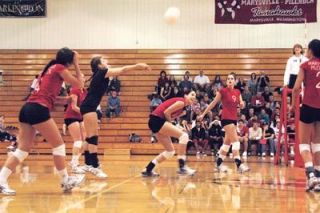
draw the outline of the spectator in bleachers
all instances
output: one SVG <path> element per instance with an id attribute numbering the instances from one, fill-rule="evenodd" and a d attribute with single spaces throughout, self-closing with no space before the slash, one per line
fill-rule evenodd
<path id="1" fill-rule="evenodd" d="M 271 108 L 270 109 L 270 104 L 268 101 L 265 106 L 265 111 L 268 115 L 269 116 L 269 120 L 271 121 L 273 112 Z"/>
<path id="2" fill-rule="evenodd" d="M 256 73 L 251 73 L 250 78 L 248 82 L 248 86 L 251 93 L 253 97 L 254 96 L 255 96 L 257 92 L 257 78 Z"/>
<path id="3" fill-rule="evenodd" d="M 263 91 L 262 95 L 264 98 L 266 102 L 270 102 L 270 96 L 274 95 L 273 94 L 270 90 L 270 89 L 267 85 L 264 89 L 264 93 Z"/>
<path id="4" fill-rule="evenodd" d="M 247 119 L 251 119 L 255 114 L 255 112 L 254 108 L 250 107 L 248 111 L 248 114 L 246 114 Z"/>
<path id="5" fill-rule="evenodd" d="M 160 98 L 163 100 L 161 101 L 165 101 L 169 99 L 170 98 L 172 87 L 171 89 L 170 85 L 168 81 L 166 82 L 165 83 L 164 87 L 161 88 L 160 93 Z"/>
<path id="6" fill-rule="evenodd" d="M 172 87 L 174 88 L 171 87 L 171 93 L 169 98 L 178 97 L 180 94 L 180 97 L 183 97 L 184 94 L 181 93 L 181 95 L 179 89 L 177 86 Z"/>
<path id="7" fill-rule="evenodd" d="M 266 154 L 266 145 L 269 144 L 270 156 L 273 157 L 275 152 L 275 141 L 274 143 L 275 134 L 274 130 L 270 127 L 268 123 L 264 123 L 263 126 L 263 140 L 265 140 L 266 141 L 262 142 L 262 156 L 264 157 Z"/>
<path id="8" fill-rule="evenodd" d="M 277 103 L 274 99 L 274 97 L 275 96 L 271 95 L 269 97 L 270 108 L 271 110 L 275 110 Z"/>
<path id="9" fill-rule="evenodd" d="M 106 115 L 108 118 L 115 117 L 113 116 L 118 117 L 120 114 L 121 109 L 120 104 L 120 100 L 118 96 L 116 91 L 111 91 L 111 96 L 109 96 L 108 101 L 108 103 L 106 111 Z"/>
<path id="10" fill-rule="evenodd" d="M 38 85 L 38 75 L 35 75 L 35 77 L 32 82 L 29 89 L 29 94 L 22 100 L 26 101 L 29 97 L 31 94 L 35 89 Z"/>
<path id="11" fill-rule="evenodd" d="M 255 110 L 255 112 L 260 112 L 261 110 L 265 105 L 265 101 L 263 97 L 261 92 L 257 92 L 257 95 L 252 97 L 251 104 L 251 105 Z"/>
<path id="12" fill-rule="evenodd" d="M 192 82 L 193 82 L 191 75 L 190 77 L 190 72 L 188 71 L 186 71 L 184 75 L 185 76 L 186 76 L 189 81 Z"/>
<path id="13" fill-rule="evenodd" d="M 194 120 L 195 120 L 198 114 L 201 113 L 201 108 L 200 104 L 198 100 L 196 100 L 191 106 L 191 119 Z"/>
<path id="14" fill-rule="evenodd" d="M 277 106 L 273 112 L 271 119 L 271 120 L 275 120 L 276 118 L 276 116 L 280 116 L 280 108 L 278 107 Z"/>
<path id="15" fill-rule="evenodd" d="M 208 140 L 206 138 L 206 134 L 205 130 L 202 125 L 202 122 L 197 120 L 196 122 L 196 126 L 193 128 L 192 129 L 192 134 L 191 138 L 196 148 L 197 153 L 196 153 L 198 158 L 202 154 L 206 155 L 205 154 L 207 149 L 208 144 Z"/>
<path id="16" fill-rule="evenodd" d="M 208 76 L 204 75 L 203 70 L 200 70 L 199 75 L 195 77 L 194 81 L 194 85 L 197 90 L 205 91 L 204 90 L 207 84 L 210 84 L 210 80 L 209 80 Z"/>
<path id="17" fill-rule="evenodd" d="M 165 87 L 165 83 L 169 81 L 168 80 L 166 72 L 163 70 L 160 72 L 160 76 L 158 80 L 157 89 L 158 94 L 160 94 L 161 90 L 161 88 Z"/>
<path id="18" fill-rule="evenodd" d="M 159 106 L 162 102 L 158 94 L 155 92 L 154 94 L 153 92 L 152 99 L 150 105 L 150 112 L 152 112 L 157 108 L 155 107 Z"/>
<path id="19" fill-rule="evenodd" d="M 245 114 L 243 114 L 239 117 L 241 118 L 239 119 L 243 121 L 245 126 L 249 125 L 248 124 L 247 118 Z"/>
<path id="20" fill-rule="evenodd" d="M 102 109 L 100 103 L 97 107 L 96 112 L 98 120 L 98 124 L 102 123 L 101 122 L 101 121 L 103 114 Z"/>
<path id="21" fill-rule="evenodd" d="M 220 75 L 216 75 L 214 80 L 212 84 L 213 86 L 219 90 L 220 89 L 223 87 L 223 83 L 221 79 L 221 76 Z"/>
<path id="22" fill-rule="evenodd" d="M 268 114 L 267 114 L 265 109 L 263 108 L 259 114 L 258 118 L 261 122 L 262 123 L 270 123 L 270 118 Z"/>
<path id="23" fill-rule="evenodd" d="M 119 95 L 120 95 L 121 82 L 120 81 L 118 78 L 118 76 L 114 76 L 110 82 L 109 85 L 108 89 L 108 93 L 112 91 L 116 91 L 118 96 Z"/>
<path id="24" fill-rule="evenodd" d="M 208 133 L 209 139 L 209 143 L 211 150 L 211 151 L 213 155 L 217 155 L 219 150 L 223 143 L 223 137 L 222 128 L 220 124 L 219 120 L 214 120 L 209 128 Z"/>
<path id="25" fill-rule="evenodd" d="M 239 140 L 239 142 L 243 144 L 243 151 L 244 149 L 242 156 L 243 158 L 247 158 L 248 144 L 248 138 L 249 130 L 247 126 L 245 125 L 245 121 L 241 119 L 238 122 L 237 128 L 237 132 Z"/>
<path id="26" fill-rule="evenodd" d="M 241 94 L 243 92 L 246 85 L 246 84 L 243 79 L 239 77 L 236 81 L 235 88 L 239 90 L 240 90 Z"/>
<path id="27" fill-rule="evenodd" d="M 249 128 L 249 133 L 248 150 L 248 155 L 251 155 L 252 145 L 255 144 L 257 145 L 256 153 L 259 157 L 261 154 L 261 146 L 260 141 L 262 138 L 262 129 L 260 128 L 258 123 L 257 120 L 252 120 L 253 126 Z"/>
<path id="28" fill-rule="evenodd" d="M 168 82 L 169 82 L 170 87 L 175 88 L 173 87 L 178 86 L 177 81 L 175 79 L 174 75 L 170 75 Z"/>
<path id="29" fill-rule="evenodd" d="M 186 90 L 185 89 L 186 87 L 188 92 L 189 91 L 191 90 L 193 85 L 191 81 L 190 81 L 188 76 L 186 75 L 184 75 L 183 80 L 180 81 L 179 85 L 179 89 L 182 91 Z"/>
<path id="30" fill-rule="evenodd" d="M 260 122 L 261 124 L 260 120 L 259 120 L 257 115 L 255 114 L 254 113 L 253 117 L 251 117 L 248 121 L 247 127 L 250 128 L 248 127 L 253 127 L 253 123 L 254 121 L 258 123 L 258 126 L 260 126 Z"/>
<path id="31" fill-rule="evenodd" d="M 246 103 L 251 103 L 252 95 L 249 89 L 249 87 L 247 84 L 244 88 L 244 91 L 242 93 L 242 98 L 245 102 L 246 100 Z"/>
<path id="32" fill-rule="evenodd" d="M 262 72 L 261 70 L 260 75 L 257 80 L 257 92 L 263 92 L 265 87 L 270 85 L 270 80 L 268 76 L 267 76 L 263 70 Z"/>
<path id="33" fill-rule="evenodd" d="M 215 98 L 216 94 L 217 90 L 218 91 L 217 87 L 216 87 L 213 85 L 211 85 L 211 87 L 209 91 L 207 91 L 207 92 L 209 99 L 213 100 Z"/>

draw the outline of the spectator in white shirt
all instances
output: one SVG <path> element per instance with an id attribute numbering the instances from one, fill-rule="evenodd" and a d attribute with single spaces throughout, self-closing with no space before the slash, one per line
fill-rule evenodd
<path id="1" fill-rule="evenodd" d="M 293 48 L 293 56 L 290 57 L 287 62 L 284 78 L 284 85 L 287 86 L 292 89 L 295 83 L 298 73 L 300 69 L 300 65 L 305 62 L 308 61 L 308 58 L 303 55 L 304 51 L 302 45 L 298 44 L 295 44 Z"/>
<path id="2" fill-rule="evenodd" d="M 208 76 L 204 75 L 202 70 L 200 70 L 200 74 L 194 78 L 194 87 L 195 85 L 196 89 L 199 89 L 203 91 L 207 84 L 210 84 L 210 80 L 209 80 Z"/>
<path id="3" fill-rule="evenodd" d="M 257 155 L 261 156 L 262 152 L 262 147 L 260 143 L 260 141 L 262 138 L 262 129 L 260 128 L 258 123 L 257 120 L 253 120 L 253 127 L 250 127 L 249 130 L 249 136 L 248 151 L 248 155 L 251 155 L 251 148 L 252 144 L 256 144 L 257 146 Z"/>

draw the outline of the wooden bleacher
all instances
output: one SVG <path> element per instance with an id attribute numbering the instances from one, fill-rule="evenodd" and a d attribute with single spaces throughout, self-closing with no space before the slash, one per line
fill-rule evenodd
<path id="1" fill-rule="evenodd" d="M 185 71 L 189 70 L 192 76 L 198 75 L 199 70 L 203 70 L 206 75 L 212 80 L 218 74 L 224 77 L 231 72 L 235 72 L 243 78 L 248 79 L 250 74 L 254 72 L 258 73 L 263 70 L 269 75 L 272 85 L 272 89 L 277 86 L 281 86 L 286 62 L 291 53 L 291 49 L 229 49 L 227 50 L 79 50 L 81 58 L 80 63 L 82 70 L 87 76 L 91 74 L 89 63 L 91 58 L 96 55 L 101 55 L 108 59 L 108 63 L 113 66 L 119 66 L 143 62 L 147 63 L 151 66 L 153 70 L 147 73 L 144 71 L 135 71 L 119 77 L 122 86 L 120 99 L 123 111 L 120 118 L 114 118 L 108 121 L 103 117 L 100 133 L 100 147 L 99 152 L 104 153 L 105 148 L 131 149 L 132 153 L 157 153 L 161 148 L 161 144 L 150 144 L 150 132 L 147 126 L 147 120 L 149 112 L 149 101 L 147 97 L 154 89 L 161 70 L 166 70 L 168 74 L 173 74 L 179 82 Z M 4 85 L 0 86 L 0 114 L 6 115 L 6 125 L 13 125 L 18 126 L 18 113 L 24 102 L 22 100 L 28 93 L 29 87 L 35 75 L 40 73 L 46 63 L 55 56 L 55 50 L 0 50 L 0 68 L 3 72 Z M 61 129 L 63 121 L 63 106 L 57 106 L 52 114 L 58 125 Z M 50 146 L 46 143 L 42 142 L 38 142 L 35 149 L 39 153 L 51 153 Z M 128 135 L 133 132 L 138 134 L 142 137 L 143 142 L 139 144 L 133 144 L 128 142 Z M 72 142 L 70 136 L 64 136 L 69 153 L 72 146 Z M 0 143 L 0 153 L 6 152 L 7 143 Z M 103 110 L 106 104 L 106 97 L 104 97 L 102 103 Z"/>

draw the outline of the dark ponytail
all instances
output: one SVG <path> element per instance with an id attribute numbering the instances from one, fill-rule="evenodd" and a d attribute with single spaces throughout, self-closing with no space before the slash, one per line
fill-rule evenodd
<path id="1" fill-rule="evenodd" d="M 54 58 L 53 60 L 50 61 L 45 67 L 41 73 L 40 78 L 44 76 L 47 72 L 50 67 L 58 63 L 57 62 Z"/>
<path id="2" fill-rule="evenodd" d="M 95 56 L 97 57 L 93 57 L 91 60 L 90 64 L 92 71 L 92 75 L 86 82 L 86 83 L 91 81 L 92 79 L 95 75 L 100 69 L 99 66 L 101 63 L 101 61 L 102 57 L 100 56 Z"/>
<path id="3" fill-rule="evenodd" d="M 311 41 L 308 46 L 309 50 L 311 50 L 314 56 L 314 57 L 319 58 L 320 58 L 320 40 L 316 39 L 315 39 Z"/>

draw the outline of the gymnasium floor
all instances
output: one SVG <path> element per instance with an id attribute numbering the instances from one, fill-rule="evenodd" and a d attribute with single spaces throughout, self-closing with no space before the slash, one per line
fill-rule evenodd
<path id="1" fill-rule="evenodd" d="M 240 175 L 233 170 L 226 174 L 213 173 L 213 158 L 208 156 L 200 160 L 191 157 L 189 165 L 198 169 L 198 173 L 193 177 L 177 176 L 175 160 L 171 160 L 158 167 L 161 176 L 157 178 L 143 178 L 138 174 L 152 156 L 136 156 L 108 159 L 101 157 L 104 170 L 109 174 L 108 180 L 98 180 L 88 173 L 85 184 L 80 188 L 74 190 L 72 194 L 62 194 L 58 186 L 59 182 L 52 165 L 51 156 L 30 156 L 24 165 L 16 169 L 18 173 L 14 174 L 10 180 L 11 187 L 17 190 L 17 195 L 13 197 L 0 196 L 0 212 L 28 212 L 32 213 L 45 212 L 74 212 L 79 213 L 84 212 L 88 213 L 95 212 L 189 212 L 264 212 L 320 212 L 320 194 L 308 193 L 304 191 L 305 187 L 304 170 L 299 168 L 280 166 L 275 167 L 268 158 L 263 159 L 251 158 L 248 163 L 252 170 L 250 173 Z M 233 168 L 230 158 L 228 165 Z M 2 160 L 6 156 L 1 156 Z"/>

